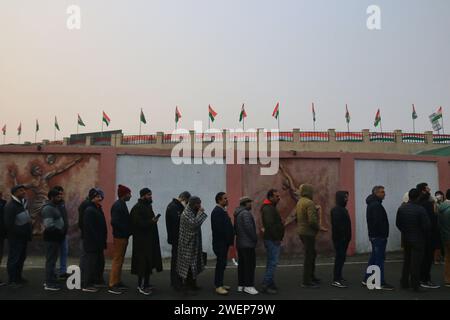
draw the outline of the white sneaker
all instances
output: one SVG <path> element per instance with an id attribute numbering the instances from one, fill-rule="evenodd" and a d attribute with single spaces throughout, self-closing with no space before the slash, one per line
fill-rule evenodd
<path id="1" fill-rule="evenodd" d="M 243 286 L 238 286 L 237 288 L 237 292 L 243 292 L 244 288 Z"/>
<path id="2" fill-rule="evenodd" d="M 251 295 L 256 295 L 260 293 L 253 287 L 246 287 L 243 289 L 243 293 L 244 292 Z"/>

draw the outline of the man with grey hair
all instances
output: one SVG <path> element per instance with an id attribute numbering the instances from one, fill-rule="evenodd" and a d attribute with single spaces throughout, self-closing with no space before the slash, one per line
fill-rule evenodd
<path id="1" fill-rule="evenodd" d="M 367 206 L 366 214 L 368 230 L 368 234 L 372 247 L 372 251 L 369 259 L 368 266 L 377 265 L 380 269 L 381 275 L 381 287 L 375 287 L 379 290 L 384 290 L 391 291 L 395 288 L 385 282 L 384 273 L 384 265 L 386 248 L 389 235 L 389 223 L 387 213 L 381 202 L 385 199 L 385 188 L 382 186 L 375 186 L 372 190 L 372 194 L 368 196 L 366 200 Z M 366 271 L 363 283 L 365 287 L 367 284 L 367 280 L 370 275 Z"/>

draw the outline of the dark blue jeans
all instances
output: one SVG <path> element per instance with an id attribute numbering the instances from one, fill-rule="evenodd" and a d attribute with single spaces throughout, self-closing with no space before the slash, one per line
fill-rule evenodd
<path id="1" fill-rule="evenodd" d="M 267 259 L 266 270 L 263 282 L 263 286 L 271 286 L 275 285 L 274 280 L 276 268 L 278 264 L 279 260 L 280 253 L 281 247 L 281 242 L 277 241 L 264 240 L 264 244 L 266 249 L 267 255 Z"/>
<path id="2" fill-rule="evenodd" d="M 375 265 L 376 265 L 380 268 L 381 274 L 381 284 L 383 285 L 385 284 L 384 271 L 384 265 L 386 253 L 387 239 L 385 238 L 371 238 L 370 241 L 372 245 L 372 252 L 369 259 L 368 266 Z M 370 275 L 366 273 L 365 277 L 365 281 L 368 281 L 367 280 Z"/>

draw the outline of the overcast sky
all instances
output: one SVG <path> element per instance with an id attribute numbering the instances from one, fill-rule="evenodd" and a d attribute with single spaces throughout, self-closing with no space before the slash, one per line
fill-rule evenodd
<path id="1" fill-rule="evenodd" d="M 207 120 L 207 107 L 210 103 L 218 113 L 214 127 L 239 127 L 238 119 L 241 106 L 245 102 L 248 117 L 245 126 L 257 128 L 276 128 L 276 121 L 270 116 L 277 101 L 281 104 L 280 116 L 282 131 L 294 128 L 312 129 L 311 103 L 315 101 L 318 131 L 333 128 L 346 131 L 345 106 L 347 102 L 351 115 L 351 130 L 372 129 L 376 109 L 381 108 L 384 130 L 412 130 L 411 105 L 415 103 L 419 118 L 416 122 L 417 131 L 430 130 L 428 115 L 442 105 L 445 113 L 450 113 L 450 0 L 308 0 L 69 0 L 0 0 L 0 125 L 8 125 L 7 142 L 17 142 L 16 128 L 21 120 L 23 124 L 23 140 L 34 141 L 35 119 L 39 119 L 41 129 L 37 139 L 53 138 L 53 118 L 57 115 L 61 129 L 60 138 L 76 131 L 76 114 L 80 113 L 87 126 L 81 132 L 98 131 L 101 127 L 101 111 L 105 110 L 112 119 L 109 129 L 123 129 L 126 134 L 138 134 L 140 108 L 144 109 L 148 122 L 142 132 L 171 131 L 174 127 L 174 109 L 178 104 L 183 116 L 180 126 L 188 129 L 193 127 L 193 120 Z M 71 3 L 81 7 L 81 30 L 69 31 L 66 26 L 67 8 Z M 376 3 L 381 9 L 381 30 L 371 31 L 366 27 L 367 7 Z M 450 115 L 444 119 L 450 131 Z"/>

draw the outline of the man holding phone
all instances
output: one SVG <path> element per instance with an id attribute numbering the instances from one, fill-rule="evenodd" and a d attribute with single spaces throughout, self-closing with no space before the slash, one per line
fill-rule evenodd
<path id="1" fill-rule="evenodd" d="M 150 189 L 145 188 L 140 191 L 140 198 L 137 203 L 132 209 L 130 214 L 131 218 L 131 227 L 133 238 L 133 243 L 131 273 L 138 276 L 138 285 L 137 289 L 139 293 L 148 296 L 152 294 L 152 287 L 149 282 L 151 273 L 154 269 L 158 272 L 162 272 L 162 262 L 158 229 L 157 225 L 160 215 L 155 216 L 152 206 L 152 193 Z"/>

